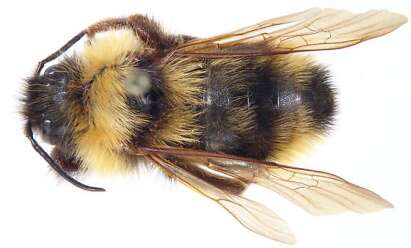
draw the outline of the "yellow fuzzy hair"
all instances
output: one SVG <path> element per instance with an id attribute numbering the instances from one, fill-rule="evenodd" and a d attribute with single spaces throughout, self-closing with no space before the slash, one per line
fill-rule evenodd
<path id="1" fill-rule="evenodd" d="M 86 88 L 84 93 L 87 100 L 86 113 L 79 113 L 82 108 L 76 103 L 72 103 L 71 109 L 72 113 L 71 118 L 76 144 L 75 154 L 83 164 L 85 168 L 102 173 L 108 173 L 122 171 L 130 166 L 130 158 L 124 154 L 123 149 L 131 139 L 137 127 L 144 126 L 149 119 L 145 116 L 134 112 L 127 107 L 124 79 L 133 74 L 133 63 L 131 55 L 138 52 L 142 49 L 142 43 L 131 30 L 115 31 L 109 31 L 100 37 L 96 36 L 86 44 L 81 55 L 82 75 L 81 82 L 73 82 L 74 87 L 82 87 Z"/>
<path id="2" fill-rule="evenodd" d="M 168 146 L 189 147 L 199 143 L 202 128 L 198 123 L 200 113 L 194 109 L 199 108 L 203 105 L 202 98 L 204 91 L 205 77 L 206 69 L 200 60 L 193 58 L 172 57 L 164 60 L 161 71 L 164 81 L 164 95 L 167 97 L 168 109 L 167 113 L 162 117 L 161 122 L 156 123 L 155 130 L 149 143 L 154 146 Z"/>

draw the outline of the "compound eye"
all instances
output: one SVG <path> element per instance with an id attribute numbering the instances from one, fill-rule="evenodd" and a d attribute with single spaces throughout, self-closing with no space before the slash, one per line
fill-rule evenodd
<path id="1" fill-rule="evenodd" d="M 47 68 L 44 73 L 44 76 L 53 81 L 57 83 L 64 84 L 66 84 L 68 81 L 68 76 L 66 71 L 60 67 L 56 65 L 54 65 Z"/>

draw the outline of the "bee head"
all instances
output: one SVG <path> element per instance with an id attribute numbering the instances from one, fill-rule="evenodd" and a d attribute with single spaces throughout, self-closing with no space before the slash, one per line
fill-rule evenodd
<path id="1" fill-rule="evenodd" d="M 38 131 L 46 142 L 54 145 L 61 144 L 67 134 L 67 128 L 64 115 L 65 100 L 68 92 L 68 85 L 71 76 L 68 70 L 61 64 L 57 64 L 47 68 L 42 75 L 34 75 L 27 80 L 23 103 L 24 104 L 23 113 L 29 123 L 30 122 L 33 129 Z"/>

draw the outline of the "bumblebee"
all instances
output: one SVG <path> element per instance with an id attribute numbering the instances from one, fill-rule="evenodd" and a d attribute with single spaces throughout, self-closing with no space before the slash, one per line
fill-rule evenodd
<path id="1" fill-rule="evenodd" d="M 274 240 L 291 244 L 296 241 L 286 222 L 260 203 L 245 198 L 242 194 L 250 184 L 258 184 L 283 196 L 312 214 L 320 215 L 349 211 L 364 213 L 392 207 L 391 203 L 371 191 L 351 183 L 333 174 L 290 166 L 278 163 L 289 159 L 309 142 L 325 134 L 331 127 L 336 109 L 335 94 L 327 69 L 300 52 L 345 48 L 389 33 L 406 22 L 406 17 L 395 13 L 374 10 L 359 14 L 339 10 L 314 8 L 305 11 L 267 20 L 232 32 L 208 38 L 200 38 L 166 33 L 154 20 L 142 15 L 103 20 L 83 30 L 60 49 L 39 63 L 34 75 L 27 80 L 23 102 L 23 114 L 26 120 L 25 133 L 35 149 L 57 173 L 75 186 L 89 191 L 104 191 L 104 189 L 86 185 L 76 180 L 73 174 L 86 171 L 108 173 L 131 170 L 143 162 L 157 166 L 167 175 L 188 186 L 219 204 L 247 228 L 256 233 Z M 81 51 L 66 55 L 56 63 L 43 70 L 46 64 L 58 58 L 74 45 L 84 39 Z M 34 138 L 33 132 L 39 133 L 44 140 L 54 146 L 50 156 Z"/>

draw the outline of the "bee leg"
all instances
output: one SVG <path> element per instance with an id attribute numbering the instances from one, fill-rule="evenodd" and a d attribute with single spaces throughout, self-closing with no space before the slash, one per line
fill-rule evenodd
<path id="1" fill-rule="evenodd" d="M 192 39 L 192 37 L 183 35 L 184 36 L 176 36 L 167 34 L 163 32 L 159 24 L 152 19 L 140 14 L 136 14 L 125 18 L 113 18 L 104 20 L 96 23 L 90 26 L 86 30 L 86 32 L 89 37 L 93 37 L 96 33 L 103 32 L 113 29 L 115 30 L 120 29 L 127 28 L 133 30 L 136 35 L 149 47 L 156 49 L 168 49 L 173 47 L 181 43 L 181 39 L 185 41 Z"/>
<path id="2" fill-rule="evenodd" d="M 175 36 L 167 34 L 163 32 L 161 26 L 157 22 L 152 19 L 142 15 L 132 15 L 128 17 L 128 21 L 130 26 L 142 41 L 148 46 L 155 49 L 168 49 L 173 47 L 177 45 L 177 40 Z"/>
<path id="3" fill-rule="evenodd" d="M 141 39 L 149 46 L 153 48 L 160 49 L 168 49 L 183 43 L 196 38 L 188 35 L 171 35 L 163 32 L 161 26 L 157 22 L 152 19 L 142 15 L 136 15 L 132 15 L 128 17 L 128 22 L 130 26 L 133 30 L 139 37 Z"/>
<path id="4" fill-rule="evenodd" d="M 69 155 L 60 148 L 56 147 L 54 147 L 51 153 L 51 157 L 56 161 L 57 161 L 60 166 L 65 172 L 70 173 L 74 173 L 79 172 L 81 168 L 80 163 L 77 159 L 72 156 Z"/>
<path id="5" fill-rule="evenodd" d="M 89 37 L 93 37 L 96 33 L 107 31 L 111 29 L 117 29 L 130 27 L 128 20 L 128 18 L 109 18 L 111 19 L 106 19 L 96 23 L 90 26 L 86 29 L 86 32 Z"/>

